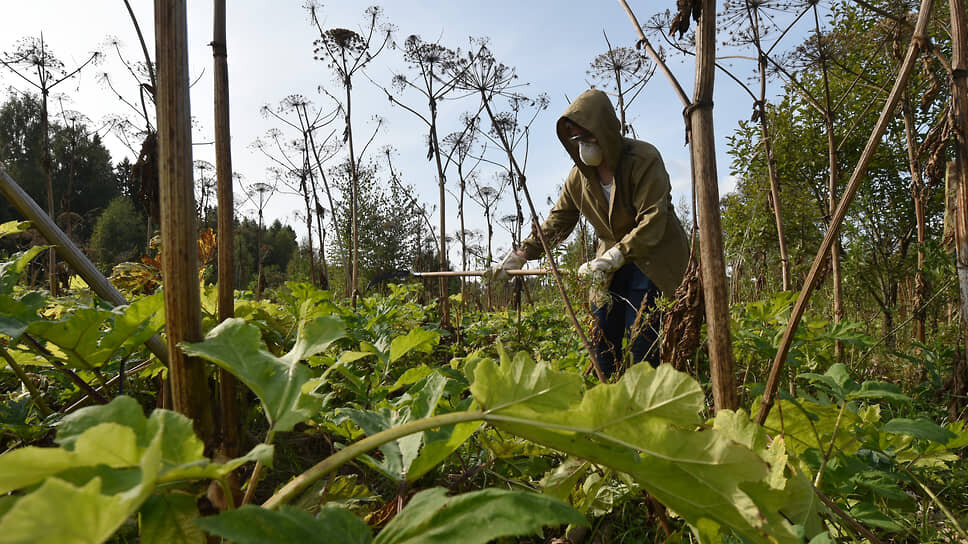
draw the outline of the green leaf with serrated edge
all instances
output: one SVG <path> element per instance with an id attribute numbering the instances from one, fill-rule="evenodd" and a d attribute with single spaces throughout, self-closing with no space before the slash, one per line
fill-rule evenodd
<path id="1" fill-rule="evenodd" d="M 19 282 L 21 275 L 31 261 L 38 255 L 50 246 L 38 246 L 32 247 L 25 251 L 14 254 L 10 260 L 0 263 L 0 293 L 9 294 L 13 291 L 14 286 Z"/>
<path id="2" fill-rule="evenodd" d="M 162 292 L 149 296 L 143 297 L 128 305 L 118 306 L 111 311 L 112 316 L 110 329 L 99 339 L 95 348 L 90 354 L 85 353 L 84 357 L 94 366 L 100 366 L 113 357 L 123 355 L 140 346 L 150 338 L 163 330 L 165 325 L 164 310 L 164 300 Z"/>
<path id="3" fill-rule="evenodd" d="M 130 515 L 134 513 L 154 490 L 161 463 L 161 432 L 153 440 L 140 459 L 141 480 L 139 484 L 121 493 L 110 495 L 101 494 L 101 479 L 95 478 L 83 486 L 75 486 L 56 478 L 47 478 L 39 488 L 17 501 L 0 520 L 0 543 L 53 542 L 68 544 L 95 544 L 107 540 Z"/>
<path id="4" fill-rule="evenodd" d="M 848 400 L 865 399 L 877 399 L 892 400 L 907 403 L 911 403 L 911 398 L 901 392 L 899 387 L 889 382 L 873 381 L 866 381 L 861 384 L 860 388 L 846 395 Z"/>
<path id="5" fill-rule="evenodd" d="M 309 320 L 306 316 L 311 312 L 312 308 L 310 301 L 304 301 L 301 310 L 301 316 L 297 333 L 297 338 L 293 347 L 282 359 L 285 363 L 293 364 L 324 351 L 336 340 L 345 336 L 345 325 L 340 318 L 333 316 L 322 316 Z"/>
<path id="6" fill-rule="evenodd" d="M 120 306 L 110 310 L 98 308 L 79 308 L 56 320 L 42 320 L 31 322 L 26 329 L 31 335 L 55 345 L 66 354 L 68 363 L 75 367 L 88 369 L 100 367 L 113 358 L 124 356 L 161 331 L 164 327 L 163 302 L 162 293 L 140 299 L 129 305 Z"/>
<path id="7" fill-rule="evenodd" d="M 126 519 L 130 513 L 130 506 L 121 495 L 104 495 L 100 493 L 100 480 L 96 479 L 81 487 L 77 487 L 55 478 L 50 478 L 37 490 L 19 500 L 0 521 L 0 543 L 55 542 L 59 544 L 98 544 L 108 539 Z"/>
<path id="8" fill-rule="evenodd" d="M 344 509 L 361 516 L 367 514 L 366 503 L 378 502 L 382 503 L 383 499 L 372 491 L 365 485 L 358 482 L 358 474 L 325 478 L 317 481 L 298 498 L 292 505 L 298 509 L 312 513 L 318 512 L 321 507 L 330 507 Z"/>
<path id="9" fill-rule="evenodd" d="M 204 459 L 169 468 L 160 475 L 159 481 L 163 483 L 182 480 L 221 479 L 245 463 L 258 461 L 271 468 L 274 450 L 274 446 L 265 444 L 258 444 L 244 456 L 232 459 L 223 463 L 217 463 Z"/>
<path id="10" fill-rule="evenodd" d="M 406 395 L 410 399 L 402 401 L 398 405 L 406 404 L 405 419 L 402 423 L 425 418 L 433 415 L 446 387 L 448 379 L 438 372 L 434 372 L 412 386 Z M 408 474 L 410 467 L 418 455 L 423 443 L 424 433 L 413 433 L 398 440 L 402 459 L 403 478 L 412 481 Z"/>
<path id="11" fill-rule="evenodd" d="M 389 389 L 391 391 L 395 391 L 403 387 L 416 383 L 431 374 L 434 371 L 428 366 L 423 364 L 416 367 L 410 368 L 405 371 Z"/>
<path id="12" fill-rule="evenodd" d="M 44 448 L 29 446 L 11 451 L 0 456 L 0 495 L 43 481 L 47 477 L 77 466 L 77 456 L 72 452 L 57 448 Z"/>
<path id="13" fill-rule="evenodd" d="M 411 464 L 407 473 L 407 481 L 416 481 L 455 451 L 475 433 L 484 422 L 473 421 L 442 427 L 436 430 L 423 432 L 423 446 L 416 458 Z"/>
<path id="14" fill-rule="evenodd" d="M 956 437 L 955 434 L 926 419 L 921 419 L 895 418 L 886 423 L 881 429 L 883 432 L 908 435 L 920 439 L 945 444 L 950 440 Z"/>
<path id="15" fill-rule="evenodd" d="M 0 239 L 9 235 L 21 233 L 29 229 L 31 226 L 30 222 L 26 221 L 18 221 L 15 220 L 9 221 L 0 224 Z"/>
<path id="16" fill-rule="evenodd" d="M 203 451 L 205 447 L 195 434 L 191 420 L 180 414 L 167 410 L 154 410 L 150 417 L 145 417 L 139 404 L 133 398 L 122 396 L 116 398 L 106 405 L 87 407 L 65 417 L 58 425 L 58 431 L 55 441 L 68 450 L 76 449 L 79 437 L 93 427 L 105 423 L 112 423 L 131 428 L 137 438 L 137 445 L 143 449 L 148 447 L 156 438 L 161 437 L 161 459 L 165 470 L 177 466 L 204 460 Z"/>
<path id="17" fill-rule="evenodd" d="M 135 432 L 131 428 L 114 423 L 102 423 L 87 430 L 76 440 L 73 454 L 79 459 L 86 461 L 90 464 L 104 464 L 113 468 L 118 468 L 138 466 L 142 451 L 138 446 Z"/>
<path id="18" fill-rule="evenodd" d="M 561 464 L 550 471 L 543 477 L 540 483 L 544 494 L 548 495 L 563 501 L 567 501 L 578 482 L 584 477 L 591 465 L 586 461 L 569 456 Z"/>
<path id="19" fill-rule="evenodd" d="M 102 328 L 108 322 L 112 312 L 98 308 L 89 307 L 75 309 L 57 320 L 44 320 L 31 323 L 28 327 L 27 331 L 30 335 L 48 342 L 57 346 L 66 354 L 68 362 L 77 368 L 89 369 L 94 367 L 83 356 L 93 350 L 102 335 Z"/>
<path id="20" fill-rule="evenodd" d="M 539 534 L 543 526 L 574 525 L 587 525 L 585 518 L 576 510 L 566 503 L 544 495 L 519 491 L 511 491 L 492 488 L 448 497 L 444 488 L 434 488 L 418 492 L 400 513 L 386 525 L 374 540 L 374 544 L 459 543 L 466 544 L 482 544 L 503 537 Z"/>
<path id="21" fill-rule="evenodd" d="M 351 351 L 344 351 L 338 360 L 338 364 L 347 363 L 356 361 L 372 355 L 377 355 L 373 352 Z"/>
<path id="22" fill-rule="evenodd" d="M 389 362 L 393 363 L 406 354 L 415 349 L 419 351 L 428 352 L 440 341 L 440 334 L 434 331 L 428 331 L 417 327 L 409 331 L 407 335 L 395 338 L 391 341 L 389 351 Z"/>
<path id="23" fill-rule="evenodd" d="M 203 343 L 182 343 L 182 349 L 189 355 L 201 357 L 213 362 L 236 376 L 260 398 L 273 432 L 288 431 L 295 425 L 317 414 L 321 406 L 321 398 L 313 394 L 303 393 L 302 386 L 314 377 L 309 369 L 293 359 L 299 354 L 312 355 L 311 351 L 322 346 L 310 340 L 297 338 L 297 348 L 284 358 L 275 357 L 265 349 L 258 327 L 238 318 L 232 318 L 224 321 L 209 333 Z M 320 326 L 308 325 L 300 331 L 307 332 L 329 331 L 342 325 L 326 317 L 320 317 Z M 327 333 L 327 339 L 330 343 L 335 335 Z"/>
<path id="24" fill-rule="evenodd" d="M 236 510 L 225 511 L 216 516 L 196 519 L 195 523 L 209 533 L 231 541 L 237 544 L 280 544 L 320 542 L 324 539 L 328 544 L 366 544 L 372 541 L 370 529 L 360 520 L 345 510 L 333 508 L 322 508 L 318 518 L 295 508 L 284 506 L 277 510 L 269 510 L 250 505 L 246 505 Z"/>
<path id="25" fill-rule="evenodd" d="M 140 541 L 144 544 L 203 544 L 207 541 L 204 532 L 192 522 L 200 515 L 197 506 L 195 497 L 185 493 L 178 491 L 152 495 L 140 509 Z"/>
<path id="26" fill-rule="evenodd" d="M 0 294 L 0 333 L 8 336 L 12 339 L 17 339 L 24 333 L 31 323 L 44 319 L 38 315 L 39 310 L 45 306 L 48 300 L 47 296 L 43 293 L 38 291 L 31 291 L 18 299 L 5 294 Z"/>
<path id="27" fill-rule="evenodd" d="M 873 504 L 866 502 L 858 502 L 849 509 L 848 513 L 855 519 L 865 525 L 892 532 L 902 531 L 903 527 L 881 511 Z"/>
<path id="28" fill-rule="evenodd" d="M 811 447 L 825 452 L 830 446 L 835 428 L 837 429 L 835 449 L 849 455 L 857 452 L 861 445 L 852 429 L 861 422 L 860 416 L 848 410 L 842 414 L 839 426 L 837 424 L 840 408 L 834 405 L 823 405 L 801 399 L 796 401 L 780 400 L 769 413 L 764 427 L 775 435 L 783 434 L 786 438 L 786 450 L 798 456 Z M 758 401 L 754 406 L 754 411 L 758 406 Z"/>
<path id="29" fill-rule="evenodd" d="M 433 415 L 447 385 L 449 379 L 438 372 L 434 372 L 412 386 L 394 405 L 393 410 L 385 408 L 374 411 L 367 411 L 352 409 L 340 410 L 340 414 L 346 415 L 368 435 L 373 435 L 391 428 Z M 411 466 L 418 457 L 428 433 L 414 433 L 384 444 L 379 447 L 383 457 L 377 460 L 367 456 L 363 460 L 388 477 L 397 482 L 405 480 L 412 481 L 425 473 L 444 458 L 438 455 L 443 451 L 444 444 L 435 446 L 435 450 L 423 460 L 416 475 L 410 475 Z M 452 438 L 459 439 L 460 435 L 443 438 L 445 444 Z M 467 427 L 461 427 L 461 433 L 467 433 Z M 474 428 L 478 428 L 481 422 L 476 422 Z M 442 441 L 438 435 L 435 441 Z"/>
<path id="30" fill-rule="evenodd" d="M 718 410 L 713 421 L 713 428 L 720 433 L 765 457 L 769 439 L 763 427 L 755 424 L 744 410 L 735 411 L 731 410 Z"/>
<path id="31" fill-rule="evenodd" d="M 732 530 L 754 542 L 766 542 L 771 538 L 781 542 L 796 542 L 789 524 L 767 525 L 762 510 L 739 484 L 766 481 L 769 468 L 754 452 L 712 430 L 697 432 L 698 412 L 704 400 L 702 389 L 688 376 L 663 365 L 656 370 L 647 365 L 635 365 L 615 385 L 599 385 L 580 395 L 580 385 L 572 381 L 579 376 L 553 373 L 546 364 L 536 364 L 525 355 L 518 354 L 513 360 L 503 354 L 500 366 L 487 359 L 477 365 L 471 391 L 486 413 L 485 419 L 498 427 L 533 441 L 632 475 L 640 485 L 694 526 L 710 527 L 704 520 Z M 783 494 L 765 492 L 766 496 L 776 500 L 769 508 L 783 508 Z"/>

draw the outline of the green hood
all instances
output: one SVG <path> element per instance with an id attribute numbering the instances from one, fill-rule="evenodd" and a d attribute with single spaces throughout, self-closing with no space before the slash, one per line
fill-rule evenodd
<path id="1" fill-rule="evenodd" d="M 597 179 L 594 169 L 586 165 L 579 159 L 578 144 L 568 140 L 563 121 L 567 119 L 593 134 L 602 148 L 605 164 L 613 171 L 617 170 L 622 148 L 621 124 L 616 115 L 612 103 L 605 92 L 593 89 L 584 92 L 571 103 L 557 122 L 557 134 L 561 142 L 585 177 L 592 180 Z"/>

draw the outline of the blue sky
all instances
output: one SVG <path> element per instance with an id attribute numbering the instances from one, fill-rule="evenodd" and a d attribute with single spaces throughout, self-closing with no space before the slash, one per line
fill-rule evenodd
<path id="1" fill-rule="evenodd" d="M 571 163 L 554 135 L 554 123 L 570 99 L 589 87 L 586 72 L 593 57 L 605 51 L 604 30 L 614 46 L 631 46 L 638 38 L 619 2 L 577 1 L 507 1 L 478 2 L 389 0 L 382 4 L 386 20 L 396 26 L 395 40 L 402 42 L 410 33 L 452 47 L 466 48 L 468 37 L 489 37 L 492 51 L 500 61 L 515 68 L 528 94 L 547 93 L 551 106 L 536 119 L 530 142 L 527 175 L 539 213 L 546 213 Z M 335 93 L 340 89 L 323 63 L 313 60 L 312 42 L 318 35 L 300 1 L 228 0 L 228 52 L 232 116 L 233 166 L 248 182 L 263 181 L 269 161 L 250 148 L 253 141 L 278 124 L 264 118 L 259 111 L 264 104 L 276 104 L 289 94 L 301 94 L 320 105 L 327 102 L 316 90 L 321 84 Z M 43 35 L 53 51 L 70 68 L 113 35 L 120 40 L 130 59 L 141 59 L 135 34 L 122 3 L 117 0 L 38 0 L 6 6 L 0 22 L 0 50 L 9 51 L 19 37 Z M 424 126 L 409 114 L 391 106 L 381 91 L 361 76 L 354 88 L 354 125 L 360 135 L 373 131 L 372 116 L 379 115 L 385 122 L 371 149 L 392 145 L 396 150 L 394 166 L 423 202 L 436 206 L 437 193 L 434 164 L 425 160 Z M 658 73 L 632 106 L 629 117 L 639 137 L 659 147 L 672 180 L 674 201 L 685 203 L 690 198 L 688 149 L 684 144 L 682 106 L 667 80 Z M 211 2 L 193 1 L 189 9 L 190 66 L 197 81 L 192 89 L 192 111 L 196 121 L 194 158 L 213 161 L 212 137 Z M 726 138 L 751 111 L 751 99 L 726 78 L 718 77 L 714 110 L 721 195 L 733 188 L 726 151 Z M 79 110 L 96 122 L 103 116 L 126 111 L 97 81 L 96 73 L 120 69 L 115 57 L 110 58 L 59 89 L 71 109 Z M 360 29 L 368 2 L 342 1 L 322 5 L 323 26 Z M 388 86 L 392 75 L 403 70 L 400 50 L 386 50 L 366 69 L 369 77 Z M 304 235 L 293 214 L 301 205 L 296 197 L 281 195 L 274 197 L 266 214 L 294 225 Z M 472 99 L 449 101 L 441 105 L 442 135 L 457 129 L 457 115 L 475 106 Z M 668 62 L 688 94 L 692 94 L 694 66 L 691 59 L 671 54 Z M 152 1 L 132 1 L 151 48 L 153 43 Z M 657 2 L 630 1 L 641 23 L 660 9 L 673 8 L 674 2 Z M 470 228 L 483 229 L 483 213 L 470 205 L 466 217 Z M 458 228 L 455 200 L 447 202 L 450 234 Z M 128 151 L 109 137 L 108 144 L 117 161 Z M 0 70 L 0 86 L 22 85 L 9 74 Z M 505 250 L 510 239 L 502 232 L 495 245 Z M 509 197 L 503 206 L 506 214 L 512 209 Z"/>

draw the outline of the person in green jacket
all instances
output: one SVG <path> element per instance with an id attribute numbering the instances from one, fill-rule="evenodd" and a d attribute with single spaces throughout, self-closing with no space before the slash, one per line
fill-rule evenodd
<path id="1" fill-rule="evenodd" d="M 633 363 L 644 360 L 657 367 L 659 360 L 658 332 L 659 320 L 654 309 L 656 299 L 663 294 L 670 298 L 682 280 L 689 257 L 688 238 L 676 215 L 671 199 L 671 185 L 659 152 L 650 143 L 622 137 L 620 124 L 610 100 L 604 92 L 592 89 L 583 93 L 572 102 L 557 122 L 557 136 L 574 162 L 558 200 L 541 227 L 548 243 L 553 246 L 565 241 L 583 214 L 594 229 L 599 241 L 596 258 L 582 265 L 577 272 L 592 282 L 592 291 L 603 295 L 591 297 L 595 320 L 593 339 L 599 364 L 606 376 L 613 374 L 624 360 L 621 354 L 624 339 L 630 348 Z M 507 280 L 507 270 L 519 269 L 528 261 L 544 255 L 537 233 L 533 234 L 490 269 L 492 280 Z M 641 307 L 650 317 L 638 331 L 631 330 Z"/>

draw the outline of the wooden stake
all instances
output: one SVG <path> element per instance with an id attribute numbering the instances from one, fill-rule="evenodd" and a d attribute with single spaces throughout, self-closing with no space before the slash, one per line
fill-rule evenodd
<path id="1" fill-rule="evenodd" d="M 226 32 L 226 0 L 214 0 L 213 58 L 214 65 L 215 139 L 218 211 L 218 316 L 220 322 L 234 316 L 234 217 L 233 180 L 230 131 L 230 116 Z M 237 392 L 237 380 L 231 373 L 219 368 L 219 390 L 220 418 L 219 427 L 221 452 L 230 458 L 238 457 L 239 450 L 240 409 Z"/>
<path id="2" fill-rule="evenodd" d="M 214 428 L 210 393 L 203 361 L 186 356 L 177 346 L 182 342 L 194 342 L 202 340 L 198 271 L 197 226 L 192 171 L 186 5 L 185 0 L 155 0 L 155 23 L 157 74 L 158 157 L 162 242 L 162 266 L 170 363 L 169 370 L 173 409 L 194 420 L 195 431 L 210 449 L 213 445 Z"/>
<path id="3" fill-rule="evenodd" d="M 956 266 L 960 292 L 963 342 L 968 338 L 968 25 L 966 25 L 966 0 L 949 0 L 951 23 L 952 49 L 952 127 L 954 134 L 955 147 L 954 160 L 949 166 L 949 183 L 953 181 L 956 197 L 955 226 L 956 248 Z"/>
<path id="4" fill-rule="evenodd" d="M 736 409 L 738 404 L 733 364 L 728 307 L 728 299 L 719 202 L 718 179 L 715 154 L 715 137 L 713 129 L 713 95 L 715 72 L 716 0 L 703 0 L 701 17 L 697 27 L 696 76 L 693 104 L 686 112 L 690 132 L 692 167 L 695 180 L 701 257 L 700 261 L 705 300 L 705 308 L 708 333 L 710 368 L 715 410 Z"/>

